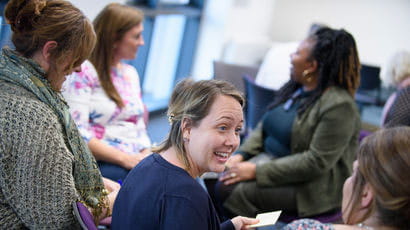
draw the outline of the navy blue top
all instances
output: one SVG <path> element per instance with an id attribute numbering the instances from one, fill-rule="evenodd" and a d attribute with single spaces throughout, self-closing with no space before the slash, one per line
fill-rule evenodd
<path id="1" fill-rule="evenodd" d="M 221 224 L 215 209 L 209 196 L 197 181 L 193 178 L 183 169 L 169 163 L 158 154 L 154 153 L 139 163 L 128 175 L 116 199 L 113 211 L 111 229 L 145 229 L 156 230 L 154 229 L 181 230 L 203 229 L 205 230 L 234 229 L 233 223 L 229 220 Z"/>
<path id="2" fill-rule="evenodd" d="M 284 103 L 277 106 L 268 111 L 262 118 L 263 126 L 262 124 L 263 138 L 263 142 L 264 152 L 272 154 L 275 158 L 283 157 L 290 154 L 292 127 L 297 115 L 297 111 L 302 101 L 312 94 L 311 90 L 307 92 L 300 88 L 295 92 L 289 100 Z"/>
<path id="3" fill-rule="evenodd" d="M 277 106 L 270 110 L 263 116 L 262 121 L 263 122 L 262 129 L 264 138 L 263 141 L 264 152 L 272 154 L 276 158 L 282 157 L 291 154 L 290 146 L 292 126 L 297 113 L 297 110 L 299 103 L 295 103 L 295 105 L 290 107 L 288 110 L 285 110 L 283 104 Z"/>

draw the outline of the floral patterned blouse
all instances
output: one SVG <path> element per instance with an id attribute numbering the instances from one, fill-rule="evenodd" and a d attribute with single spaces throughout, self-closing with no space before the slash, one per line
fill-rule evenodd
<path id="1" fill-rule="evenodd" d="M 94 137 L 101 140 L 111 146 L 115 147 L 124 152 L 129 153 L 138 153 L 145 148 L 150 147 L 151 143 L 149 139 L 143 117 L 144 113 L 144 105 L 142 101 L 138 74 L 136 70 L 133 66 L 122 63 L 120 68 L 111 68 L 111 75 L 114 85 L 124 102 L 125 107 L 121 109 L 110 99 L 106 95 L 100 84 L 97 73 L 93 65 L 88 60 L 81 65 L 82 71 L 77 73 L 75 72 L 67 77 L 63 87 L 63 94 L 70 108 L 70 112 L 80 131 L 82 136 L 87 142 Z"/>
<path id="2" fill-rule="evenodd" d="M 325 224 L 320 222 L 316 220 L 310 219 L 301 219 L 292 222 L 289 224 L 283 227 L 283 230 L 334 230 L 334 228 L 332 224 Z"/>

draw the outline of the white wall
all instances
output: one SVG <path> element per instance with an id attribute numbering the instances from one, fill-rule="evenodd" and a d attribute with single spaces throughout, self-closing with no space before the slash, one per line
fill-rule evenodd
<path id="1" fill-rule="evenodd" d="M 274 0 L 206 0 L 201 24 L 200 35 L 198 42 L 197 51 L 192 72 L 192 76 L 197 79 L 207 79 L 212 77 L 213 71 L 212 62 L 215 60 L 221 60 L 226 49 L 230 49 L 229 45 L 232 41 L 249 44 L 249 42 L 254 43 L 256 40 L 258 44 L 270 42 L 269 34 L 269 30 L 271 26 L 270 14 L 272 13 Z M 246 48 L 255 49 L 255 47 L 247 45 Z M 246 59 L 247 57 L 236 57 Z"/>
<path id="2" fill-rule="evenodd" d="M 250 44 L 265 44 L 259 47 L 254 46 L 254 52 L 259 52 L 258 48 L 265 47 L 267 42 L 276 41 L 297 41 L 304 38 L 311 22 L 321 22 L 336 28 L 344 28 L 353 34 L 356 40 L 362 62 L 378 65 L 382 65 L 391 54 L 400 49 L 410 50 L 410 9 L 410 0 L 404 0 L 277 0 L 207 0 L 199 42 L 193 70 L 193 76 L 199 78 L 209 78 L 212 74 L 212 61 L 223 58 L 224 50 L 229 49 L 229 44 L 233 43 Z M 105 5 L 111 2 L 125 3 L 127 0 L 71 0 L 71 2 L 82 10 L 92 20 Z M 246 63 L 247 56 L 237 55 L 238 63 Z M 248 45 L 248 49 L 252 49 L 252 45 Z"/>
<path id="3" fill-rule="evenodd" d="M 266 47 L 266 40 L 273 41 L 299 41 L 304 38 L 311 23 L 320 22 L 335 28 L 344 28 L 355 37 L 362 62 L 375 65 L 383 65 L 389 56 L 398 50 L 403 49 L 410 50 L 410 0 L 404 0 L 287 0 L 231 0 L 232 4 L 225 17 L 224 35 L 221 43 L 225 45 L 222 49 L 217 49 L 218 55 L 213 55 L 218 59 L 240 64 L 247 64 L 254 63 L 254 59 L 246 62 L 245 58 L 255 59 L 255 52 L 260 52 L 261 47 Z M 240 55 L 241 51 L 247 55 Z M 244 49 L 253 49 L 252 52 Z M 263 45 L 255 45 L 264 43 Z"/>
<path id="4" fill-rule="evenodd" d="M 114 2 L 122 3 L 126 3 L 127 0 L 69 0 L 70 2 L 81 10 L 82 10 L 85 15 L 91 20 L 93 20 L 98 13 L 108 4 Z"/>
<path id="5" fill-rule="evenodd" d="M 275 4 L 275 0 L 234 0 L 228 15 L 226 25 L 225 35 L 225 40 L 231 40 L 233 39 L 243 41 L 259 39 L 263 39 L 270 35 L 269 31 L 271 27 L 272 21 L 271 19 Z"/>
<path id="6" fill-rule="evenodd" d="M 299 0 L 276 0 L 272 21 L 271 34 L 272 39 L 277 40 L 293 40 L 303 38 L 311 22 L 322 22 L 327 24 L 332 27 L 338 28 L 342 27 L 352 33 L 356 40 L 362 62 L 379 65 L 383 64 L 390 55 L 397 50 L 402 49 L 410 50 L 410 1 L 406 0 L 311 0 L 307 1 Z"/>
<path id="7" fill-rule="evenodd" d="M 224 33 L 227 28 L 226 23 L 231 7 L 233 0 L 207 0 L 202 15 L 199 35 L 197 45 L 196 56 L 195 54 L 192 71 L 192 77 L 196 79 L 208 79 L 212 77 L 213 73 L 213 69 L 212 64 L 213 60 L 218 60 L 223 50 L 224 42 Z"/>

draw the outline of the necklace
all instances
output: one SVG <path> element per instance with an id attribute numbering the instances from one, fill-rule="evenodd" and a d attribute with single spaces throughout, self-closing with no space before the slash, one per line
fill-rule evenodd
<path id="1" fill-rule="evenodd" d="M 373 230 L 373 228 L 362 223 L 360 223 L 356 225 L 359 227 L 367 230 Z"/>

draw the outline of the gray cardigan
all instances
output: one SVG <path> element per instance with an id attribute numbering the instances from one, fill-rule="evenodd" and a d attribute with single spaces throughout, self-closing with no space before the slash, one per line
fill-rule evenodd
<path id="1" fill-rule="evenodd" d="M 297 116 L 293 124 L 291 138 L 291 155 L 276 159 L 256 167 L 256 181 L 258 186 L 272 187 L 286 185 L 294 185 L 296 189 L 296 197 L 299 216 L 304 217 L 318 214 L 341 207 L 341 203 L 343 183 L 350 174 L 355 156 L 355 152 L 358 145 L 358 137 L 360 126 L 360 117 L 354 100 L 347 91 L 336 87 L 331 87 L 322 95 L 314 105 L 300 116 Z M 245 153 L 243 155 L 256 155 L 263 151 L 263 142 L 262 125 L 261 122 L 237 152 Z"/>
<path id="2" fill-rule="evenodd" d="M 81 229 L 73 214 L 72 203 L 78 199 L 79 195 L 75 187 L 73 175 L 74 156 L 66 147 L 63 131 L 56 115 L 50 107 L 37 99 L 34 95 L 23 88 L 0 80 L 0 205 L 0 229 Z"/>

